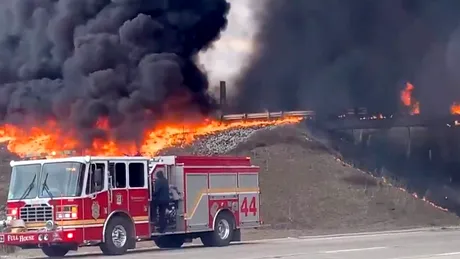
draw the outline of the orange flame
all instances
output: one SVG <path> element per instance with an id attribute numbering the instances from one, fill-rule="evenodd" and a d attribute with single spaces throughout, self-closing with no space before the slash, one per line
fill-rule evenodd
<path id="1" fill-rule="evenodd" d="M 407 81 L 405 89 L 401 91 L 401 95 L 400 98 L 402 102 L 405 106 L 410 108 L 410 114 L 412 115 L 416 114 L 420 114 L 420 103 L 412 97 L 412 93 L 415 88 L 413 84 Z M 460 103 L 454 102 L 450 107 L 450 113 L 454 115 L 460 115 Z"/>
<path id="2" fill-rule="evenodd" d="M 460 105 L 459 103 L 455 103 L 455 101 L 451 106 L 450 108 L 451 112 L 451 114 L 460 115 Z"/>
<path id="3" fill-rule="evenodd" d="M 134 154 L 139 151 L 144 155 L 155 155 L 162 149 L 175 146 L 189 144 L 201 136 L 236 128 L 288 124 L 296 123 L 302 120 L 302 118 L 296 117 L 281 118 L 283 119 L 273 120 L 237 121 L 225 123 L 217 121 L 205 120 L 198 123 L 181 124 L 165 123 L 147 131 L 140 146 L 133 143 L 120 143 L 113 140 L 105 140 L 97 139 L 93 141 L 91 148 L 82 150 L 81 155 L 114 155 Z M 77 139 L 73 138 L 71 133 L 66 133 L 59 129 L 56 123 L 49 122 L 43 127 L 34 127 L 28 130 L 22 129 L 12 125 L 5 125 L 0 128 L 0 142 L 8 142 L 7 146 L 9 151 L 23 157 L 33 154 L 42 154 L 49 157 L 58 157 L 63 155 L 57 154 L 67 150 L 73 150 L 78 149 L 78 143 Z M 102 117 L 97 124 L 97 128 L 102 129 L 108 129 L 108 120 Z"/>
<path id="4" fill-rule="evenodd" d="M 421 113 L 420 112 L 420 106 L 419 102 L 412 97 L 412 93 L 415 88 L 413 84 L 407 81 L 405 89 L 401 91 L 401 96 L 400 96 L 402 103 L 406 106 L 410 108 L 410 114 L 412 115 Z"/>

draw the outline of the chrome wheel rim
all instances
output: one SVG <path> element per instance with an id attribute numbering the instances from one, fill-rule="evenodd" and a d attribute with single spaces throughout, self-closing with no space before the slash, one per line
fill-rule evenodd
<path id="1" fill-rule="evenodd" d="M 230 233 L 230 225 L 228 221 L 224 219 L 222 219 L 218 224 L 217 230 L 219 237 L 223 240 L 227 239 L 229 237 Z"/>
<path id="2" fill-rule="evenodd" d="M 126 243 L 127 239 L 127 234 L 126 230 L 123 226 L 119 225 L 115 226 L 112 232 L 112 241 L 114 245 L 118 248 L 119 248 L 123 247 Z"/>

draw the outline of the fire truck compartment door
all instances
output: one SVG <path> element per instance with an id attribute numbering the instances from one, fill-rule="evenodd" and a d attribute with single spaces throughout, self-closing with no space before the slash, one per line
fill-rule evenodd
<path id="1" fill-rule="evenodd" d="M 209 211 L 207 191 L 208 187 L 208 175 L 204 173 L 202 174 L 194 173 L 192 174 L 186 174 L 186 209 L 187 231 L 194 231 L 207 230 L 209 227 Z"/>
<path id="2" fill-rule="evenodd" d="M 259 183 L 258 174 L 250 174 L 240 173 L 238 176 L 239 189 L 244 190 L 239 194 L 240 220 L 240 227 L 250 227 L 259 225 L 260 221 L 260 202 Z"/>

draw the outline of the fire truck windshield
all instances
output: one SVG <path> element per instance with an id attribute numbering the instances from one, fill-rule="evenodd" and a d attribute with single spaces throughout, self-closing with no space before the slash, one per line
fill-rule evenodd
<path id="1" fill-rule="evenodd" d="M 12 169 L 8 198 L 10 200 L 25 199 L 32 198 L 36 196 L 37 184 L 36 185 L 37 179 L 37 175 L 39 174 L 41 166 L 40 164 L 31 164 L 27 165 L 22 165 L 14 166 Z"/>
<path id="2" fill-rule="evenodd" d="M 43 169 L 41 174 L 38 193 L 38 197 L 43 198 L 71 197 L 80 196 L 82 191 L 83 181 L 86 166 L 82 163 L 76 162 L 51 162 L 43 164 Z"/>

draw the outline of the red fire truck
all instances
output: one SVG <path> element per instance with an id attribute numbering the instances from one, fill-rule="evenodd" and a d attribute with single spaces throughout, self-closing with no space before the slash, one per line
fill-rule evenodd
<path id="1" fill-rule="evenodd" d="M 159 248 L 178 248 L 195 238 L 200 238 L 204 246 L 226 246 L 232 241 L 241 241 L 240 228 L 256 228 L 261 224 L 259 212 L 259 190 L 258 167 L 251 164 L 250 158 L 242 157 L 170 156 L 148 157 L 99 157 L 82 156 L 75 157 L 48 159 L 41 159 L 11 162 L 12 173 L 7 205 L 7 220 L 3 222 L 3 230 L 0 234 L 0 244 L 25 248 L 41 248 L 46 255 L 52 257 L 62 257 L 72 250 L 76 250 L 80 247 L 98 245 L 105 255 L 119 255 L 136 246 L 137 241 L 152 240 Z M 159 170 L 163 171 L 170 185 L 170 203 L 166 211 L 167 229 L 160 234 L 155 227 L 156 220 L 150 217 L 151 191 L 155 174 Z"/>

